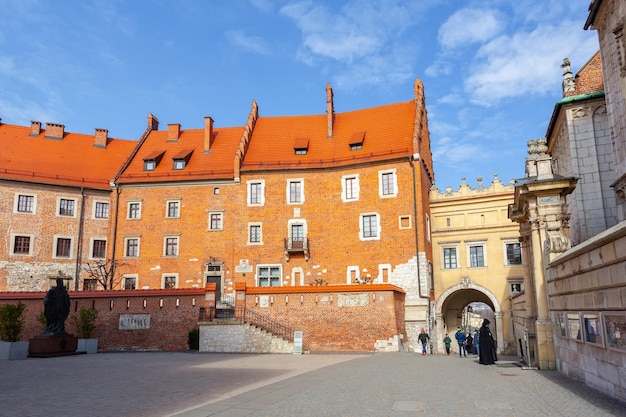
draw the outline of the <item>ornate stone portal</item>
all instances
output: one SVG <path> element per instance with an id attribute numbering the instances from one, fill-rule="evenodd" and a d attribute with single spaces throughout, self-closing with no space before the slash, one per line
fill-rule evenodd
<path id="1" fill-rule="evenodd" d="M 526 296 L 524 317 L 514 317 L 517 327 L 515 331 L 518 340 L 525 341 L 529 351 L 524 353 L 524 357 L 528 364 L 547 370 L 556 370 L 556 358 L 546 290 L 546 268 L 551 260 L 571 247 L 568 224 L 569 216 L 566 196 L 575 189 L 577 178 L 554 175 L 552 168 L 552 157 L 547 153 L 546 138 L 528 141 L 528 151 L 529 155 L 526 159 L 526 177 L 515 181 L 515 192 L 514 203 L 510 205 L 508 217 L 519 224 L 523 253 L 528 261 L 528 268 L 524 281 Z"/>

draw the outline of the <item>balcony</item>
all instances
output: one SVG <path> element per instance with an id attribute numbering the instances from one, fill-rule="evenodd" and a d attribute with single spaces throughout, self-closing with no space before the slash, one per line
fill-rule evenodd
<path id="1" fill-rule="evenodd" d="M 306 261 L 310 260 L 309 259 L 309 245 L 308 238 L 295 238 L 289 237 L 284 239 L 284 252 L 286 261 L 288 262 L 290 258 L 290 254 L 295 253 L 303 253 Z"/>

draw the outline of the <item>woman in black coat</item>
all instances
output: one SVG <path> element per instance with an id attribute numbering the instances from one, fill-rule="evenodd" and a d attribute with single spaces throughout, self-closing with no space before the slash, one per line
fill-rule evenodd
<path id="1" fill-rule="evenodd" d="M 484 319 L 479 335 L 479 364 L 489 365 L 494 364 L 497 359 L 496 357 L 495 350 L 494 341 L 490 330 L 488 326 L 490 324 L 490 320 Z"/>

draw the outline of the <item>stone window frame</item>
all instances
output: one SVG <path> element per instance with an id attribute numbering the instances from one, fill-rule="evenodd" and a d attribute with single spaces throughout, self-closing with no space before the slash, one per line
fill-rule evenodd
<path id="1" fill-rule="evenodd" d="M 247 195 L 247 206 L 265 206 L 265 179 L 254 179 L 246 181 Z M 252 193 L 254 187 L 256 193 Z"/>
<path id="2" fill-rule="evenodd" d="M 387 169 L 378 171 L 379 195 L 380 198 L 396 198 L 398 194 L 398 190 L 397 169 L 393 168 L 394 169 Z M 394 189 L 390 190 L 385 190 L 386 181 L 387 175 L 391 175 L 391 182 L 390 186 Z"/>
<path id="3" fill-rule="evenodd" d="M 16 192 L 14 200 L 14 208 L 13 212 L 17 214 L 27 214 L 32 215 L 36 214 L 37 210 L 37 194 L 31 193 L 20 192 Z M 20 197 L 24 197 L 32 199 L 31 203 L 29 205 L 31 208 L 31 210 L 19 210 L 20 206 Z"/>
<path id="4" fill-rule="evenodd" d="M 179 219 L 181 216 L 181 208 L 182 210 L 181 198 L 167 198 L 165 204 L 165 218 L 168 219 Z M 172 210 L 171 205 L 175 203 L 176 204 L 175 209 L 175 215 L 172 215 Z"/>
<path id="5" fill-rule="evenodd" d="M 108 245 L 107 238 L 105 237 L 92 237 L 90 238 L 89 249 L 89 254 L 88 259 L 93 260 L 97 260 L 106 259 L 106 250 Z M 104 241 L 105 249 L 105 253 L 103 257 L 98 257 L 94 256 L 95 242 L 97 241 Z"/>
<path id="6" fill-rule="evenodd" d="M 282 264 L 260 264 L 256 266 L 255 282 L 257 287 L 270 287 L 283 286 L 282 269 Z M 267 281 L 268 279 L 268 285 L 264 286 L 260 285 L 261 283 L 261 271 L 266 269 L 268 270 Z M 272 269 L 278 269 L 278 273 L 277 280 L 272 280 L 273 275 L 272 274 Z M 278 285 L 272 285 L 271 286 L 272 282 L 278 282 Z"/>
<path id="7" fill-rule="evenodd" d="M 11 233 L 10 238 L 11 236 L 11 247 L 10 256 L 32 256 L 34 252 L 34 247 L 35 239 L 34 234 L 22 233 Z M 16 237 L 24 237 L 29 239 L 29 253 L 16 253 L 15 251 Z"/>
<path id="8" fill-rule="evenodd" d="M 75 240 L 73 236 L 63 235 L 53 235 L 52 258 L 57 259 L 70 260 L 74 258 L 73 254 L 74 252 L 74 246 Z M 64 256 L 58 255 L 59 243 L 62 240 L 69 240 L 68 256 Z"/>
<path id="9" fill-rule="evenodd" d="M 460 242 L 440 242 L 441 257 L 440 270 L 460 270 Z M 447 267 L 446 258 L 446 250 L 451 250 L 454 249 L 455 261 L 455 265 L 453 266 Z"/>
<path id="10" fill-rule="evenodd" d="M 467 261 L 467 268 L 472 269 L 487 268 L 488 264 L 487 241 L 485 240 L 473 240 L 471 241 L 465 241 Z M 482 265 L 478 265 L 472 266 L 472 249 L 477 247 L 482 248 Z"/>
<path id="11" fill-rule="evenodd" d="M 341 193 L 341 197 L 342 201 L 347 203 L 350 202 L 358 201 L 360 197 L 360 183 L 359 174 L 351 174 L 342 176 L 341 181 L 342 190 Z M 348 181 L 355 181 L 350 188 L 350 196 L 348 192 L 349 190 L 348 185 Z"/>
<path id="12" fill-rule="evenodd" d="M 375 212 L 367 212 L 359 215 L 359 239 L 362 241 L 370 241 L 381 240 L 382 231 L 381 222 L 381 217 L 379 213 Z M 375 227 L 374 234 L 369 236 L 365 236 L 365 219 L 373 217 L 376 222 Z"/>
<path id="13" fill-rule="evenodd" d="M 161 277 L 161 288 L 164 289 L 174 289 L 179 288 L 179 274 L 177 273 L 163 273 Z M 174 286 L 172 287 L 167 287 L 166 284 L 167 284 L 168 278 L 174 278 Z"/>
<path id="14" fill-rule="evenodd" d="M 56 200 L 56 208 L 55 215 L 58 217 L 72 218 L 76 218 L 77 216 L 78 199 L 70 197 L 63 196 L 59 196 Z M 71 214 L 66 214 L 62 213 L 63 208 L 63 201 L 68 202 L 72 202 Z"/>
<path id="15" fill-rule="evenodd" d="M 110 215 L 110 203 L 109 201 L 101 200 L 96 200 L 93 202 L 92 211 L 92 218 L 98 220 L 108 220 Z M 106 216 L 98 216 L 99 211 L 98 209 L 98 205 L 101 204 L 106 205 Z"/>

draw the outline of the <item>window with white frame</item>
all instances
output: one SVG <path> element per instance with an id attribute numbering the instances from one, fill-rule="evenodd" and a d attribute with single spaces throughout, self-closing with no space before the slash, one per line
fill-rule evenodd
<path id="1" fill-rule="evenodd" d="M 178 288 L 178 275 L 176 274 L 163 274 L 162 277 L 162 288 L 167 289 L 173 289 Z"/>
<path id="2" fill-rule="evenodd" d="M 76 203 L 76 199 L 62 198 L 57 198 L 57 215 L 60 216 L 75 217 L 76 212 L 75 211 Z"/>
<path id="3" fill-rule="evenodd" d="M 104 259 L 106 256 L 106 245 L 107 241 L 103 238 L 92 238 L 90 244 L 91 245 L 90 252 L 90 259 Z"/>
<path id="4" fill-rule="evenodd" d="M 53 258 L 64 258 L 68 259 L 71 258 L 72 250 L 72 246 L 73 240 L 71 237 L 59 236 L 54 236 L 54 253 Z"/>
<path id="5" fill-rule="evenodd" d="M 109 202 L 95 201 L 94 203 L 93 214 L 93 218 L 98 219 L 108 219 L 109 215 Z"/>
<path id="6" fill-rule="evenodd" d="M 21 213 L 34 214 L 36 211 L 36 196 L 31 194 L 27 194 L 17 193 L 15 197 L 14 210 L 15 213 Z"/>
<path id="7" fill-rule="evenodd" d="M 505 256 L 505 265 L 510 266 L 523 264 L 522 263 L 521 246 L 518 240 L 516 243 L 514 240 L 509 242 L 504 242 Z"/>
<path id="8" fill-rule="evenodd" d="M 223 230 L 223 212 L 219 211 L 213 211 L 209 212 L 209 230 L 212 231 L 218 231 Z"/>
<path id="9" fill-rule="evenodd" d="M 168 235 L 164 237 L 163 249 L 163 256 L 170 257 L 179 256 L 179 236 Z"/>
<path id="10" fill-rule="evenodd" d="M 250 206 L 263 206 L 265 201 L 264 196 L 265 180 L 251 180 L 247 182 L 247 204 Z"/>
<path id="11" fill-rule="evenodd" d="M 507 278 L 507 282 L 509 286 L 509 291 L 510 295 L 515 295 L 524 292 L 523 277 L 514 277 L 512 278 Z"/>
<path id="12" fill-rule="evenodd" d="M 366 213 L 360 215 L 360 225 L 359 236 L 361 240 L 380 240 L 380 235 L 381 231 L 380 224 L 380 217 L 378 213 Z"/>
<path id="13" fill-rule="evenodd" d="M 135 201 L 133 202 L 129 202 L 128 204 L 127 219 L 140 219 L 141 217 L 141 202 Z"/>
<path id="14" fill-rule="evenodd" d="M 262 244 L 262 224 L 260 223 L 249 223 L 248 226 L 248 244 Z"/>
<path id="15" fill-rule="evenodd" d="M 397 197 L 397 182 L 396 169 L 391 170 L 379 171 L 379 196 L 382 198 Z"/>
<path id="16" fill-rule="evenodd" d="M 179 218 L 180 216 L 180 199 L 171 199 L 166 201 L 166 218 Z"/>
<path id="17" fill-rule="evenodd" d="M 304 179 L 288 179 L 287 182 L 287 200 L 288 204 L 302 204 L 304 201 Z"/>
<path id="18" fill-rule="evenodd" d="M 34 236 L 32 235 L 17 234 L 11 236 L 11 254 L 16 255 L 32 255 L 33 251 L 34 240 Z"/>
<path id="19" fill-rule="evenodd" d="M 458 269 L 458 245 L 447 245 L 442 247 L 442 251 L 443 255 L 442 260 L 442 269 Z"/>
<path id="20" fill-rule="evenodd" d="M 430 218 L 427 214 L 425 219 L 426 221 L 426 236 L 428 241 L 430 242 L 431 240 L 431 229 Z"/>
<path id="21" fill-rule="evenodd" d="M 467 249 L 468 247 L 468 258 L 469 262 L 468 267 L 473 268 L 485 267 L 487 265 L 486 263 L 485 242 L 479 243 L 472 242 L 468 244 Z"/>
<path id="22" fill-rule="evenodd" d="M 123 280 L 123 289 L 126 290 L 134 290 L 138 288 L 138 279 L 137 275 L 124 275 Z"/>
<path id="23" fill-rule="evenodd" d="M 126 237 L 124 247 L 124 256 L 131 258 L 135 257 L 139 257 L 140 243 L 140 237 Z"/>
<path id="24" fill-rule="evenodd" d="M 262 287 L 274 287 L 281 286 L 281 278 L 282 274 L 280 265 L 258 265 L 257 268 L 257 286 Z"/>
<path id="25" fill-rule="evenodd" d="M 342 177 L 342 201 L 346 202 L 355 201 L 359 200 L 360 189 L 359 184 L 359 177 L 358 173 L 353 175 L 347 175 Z"/>

